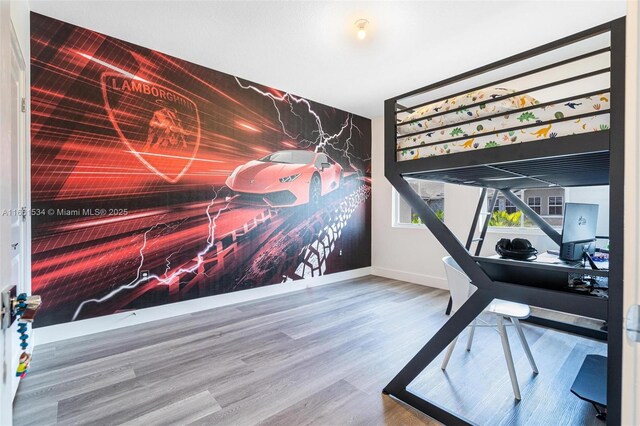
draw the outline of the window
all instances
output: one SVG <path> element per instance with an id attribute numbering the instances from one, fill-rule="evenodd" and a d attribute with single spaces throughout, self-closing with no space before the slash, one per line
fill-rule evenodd
<path id="1" fill-rule="evenodd" d="M 547 221 L 551 226 L 558 227 L 562 227 L 562 216 L 563 204 L 565 197 L 565 189 L 558 187 L 551 187 L 549 188 L 534 188 L 519 190 L 515 190 L 514 193 L 517 197 L 525 201 L 528 206 Z M 499 193 L 496 204 L 493 210 L 490 221 L 489 226 L 493 227 L 526 228 L 535 228 L 537 227 L 532 220 L 524 215 L 512 202 L 505 198 L 503 194 Z M 487 197 L 487 206 L 493 194 L 493 190 L 489 190 Z M 554 213 L 556 203 L 558 203 L 559 214 Z M 542 203 L 543 198 L 545 200 L 552 200 L 551 204 Z M 548 205 L 552 206 L 550 213 Z"/>
<path id="2" fill-rule="evenodd" d="M 510 214 L 514 213 L 518 210 L 517 208 L 510 200 L 506 199 L 505 202 L 505 210 Z"/>
<path id="3" fill-rule="evenodd" d="M 503 211 L 510 214 L 519 211 L 516 206 L 507 199 L 500 193 L 497 198 L 496 202 L 493 208 L 493 212 L 501 212 Z M 494 190 L 490 189 L 486 197 L 487 209 L 489 209 L 490 203 L 493 196 L 493 191 Z"/>
<path id="4" fill-rule="evenodd" d="M 522 227 L 523 225 L 521 212 L 517 209 L 515 205 L 505 198 L 502 194 L 498 194 L 495 205 L 492 212 L 489 222 L 489 227 Z M 489 208 L 491 200 L 494 194 L 494 190 L 489 189 L 486 199 L 487 209 Z M 483 226 L 481 222 L 479 226 Z M 520 196 L 517 192 L 516 195 Z"/>
<path id="5" fill-rule="evenodd" d="M 541 214 L 541 197 L 529 197 L 528 196 L 527 201 L 528 206 L 538 214 Z"/>
<path id="6" fill-rule="evenodd" d="M 444 184 L 440 182 L 427 181 L 419 179 L 405 178 L 412 188 L 436 214 L 442 220 L 444 220 Z M 422 222 L 417 214 L 413 209 L 398 193 L 394 191 L 394 226 L 417 225 L 423 226 Z"/>
<path id="7" fill-rule="evenodd" d="M 563 197 L 561 196 L 551 196 L 547 199 L 549 200 L 548 202 L 549 210 L 548 214 L 552 216 L 562 216 L 563 214 Z"/>

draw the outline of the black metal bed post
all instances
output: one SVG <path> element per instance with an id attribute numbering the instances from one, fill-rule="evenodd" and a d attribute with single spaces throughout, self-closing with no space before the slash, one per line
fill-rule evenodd
<path id="1" fill-rule="evenodd" d="M 469 422 L 441 407 L 411 393 L 407 387 L 489 304 L 495 298 L 489 288 L 492 281 L 473 259 L 467 250 L 451 231 L 447 228 L 400 174 L 395 171 L 396 154 L 395 149 L 396 125 L 395 119 L 396 107 L 395 99 L 385 101 L 385 175 L 392 185 L 416 212 L 422 221 L 445 248 L 478 289 L 392 380 L 384 389 L 383 393 L 391 395 L 426 412 L 447 424 L 469 424 Z"/>
<path id="2" fill-rule="evenodd" d="M 525 216 L 532 220 L 542 231 L 558 245 L 562 244 L 562 237 L 548 222 L 532 209 L 521 199 L 510 190 L 501 190 L 502 194 L 512 203 L 525 214 Z"/>
<path id="3" fill-rule="evenodd" d="M 607 389 L 607 423 L 613 425 L 621 425 L 622 375 L 622 345 L 624 340 L 623 327 L 623 282 L 624 230 L 624 197 L 625 187 L 624 178 L 625 90 L 626 21 L 624 17 L 611 22 L 611 102 L 610 125 L 610 166 L 609 171 L 610 211 L 609 228 L 610 244 L 608 318 Z"/>

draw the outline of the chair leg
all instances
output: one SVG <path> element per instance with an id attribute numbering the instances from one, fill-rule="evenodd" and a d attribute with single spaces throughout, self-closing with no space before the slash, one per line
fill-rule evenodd
<path id="1" fill-rule="evenodd" d="M 497 326 L 501 337 L 503 349 L 510 377 L 513 390 L 514 396 L 516 400 L 521 400 L 521 396 L 513 361 L 512 355 L 508 339 L 508 336 L 504 324 L 504 317 L 500 315 L 497 315 Z"/>
<path id="2" fill-rule="evenodd" d="M 534 373 L 538 375 L 538 370 L 534 359 L 527 341 L 525 337 L 519 321 L 517 318 L 511 318 L 521 342 L 526 355 L 529 361 L 531 367 Z"/>
<path id="3" fill-rule="evenodd" d="M 467 344 L 466 350 L 469 351 L 471 350 L 472 343 L 473 341 L 477 318 L 476 320 L 475 318 L 471 325 L 470 331 Z"/>
<path id="4" fill-rule="evenodd" d="M 452 297 L 450 297 L 448 303 L 445 313 L 446 315 L 450 315 L 451 314 L 452 306 Z"/>
<path id="5" fill-rule="evenodd" d="M 441 367 L 442 370 L 446 370 L 446 368 L 454 348 L 457 342 L 458 337 L 456 337 L 450 344 L 448 347 L 447 351 L 443 360 Z"/>

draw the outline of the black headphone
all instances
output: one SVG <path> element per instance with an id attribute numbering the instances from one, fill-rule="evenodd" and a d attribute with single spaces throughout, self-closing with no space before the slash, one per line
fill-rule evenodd
<path id="1" fill-rule="evenodd" d="M 495 248 L 496 251 L 501 257 L 516 260 L 529 260 L 532 256 L 536 256 L 538 252 L 535 248 L 533 248 L 529 240 L 520 238 L 516 238 L 512 240 L 504 238 L 498 241 Z"/>

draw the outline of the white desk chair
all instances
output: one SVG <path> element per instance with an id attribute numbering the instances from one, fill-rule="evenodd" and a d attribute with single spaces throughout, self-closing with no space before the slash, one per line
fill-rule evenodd
<path id="1" fill-rule="evenodd" d="M 504 322 L 505 318 L 511 319 L 519 337 L 533 372 L 537 374 L 538 370 L 521 327 L 519 320 L 528 318 L 530 314 L 530 306 L 498 299 L 494 299 L 484 312 L 489 312 L 495 314 L 497 321 L 497 330 L 501 337 L 503 349 L 511 381 L 515 399 L 520 400 L 521 396 L 513 361 L 512 355 Z M 456 312 L 462 305 L 477 289 L 470 281 L 451 256 L 445 256 L 443 261 L 452 299 L 452 313 Z M 493 326 L 495 325 L 486 323 L 479 325 L 476 318 L 471 325 L 466 351 L 470 351 L 476 326 Z M 442 364 L 441 369 L 445 370 L 457 341 L 457 336 L 449 346 Z"/>

